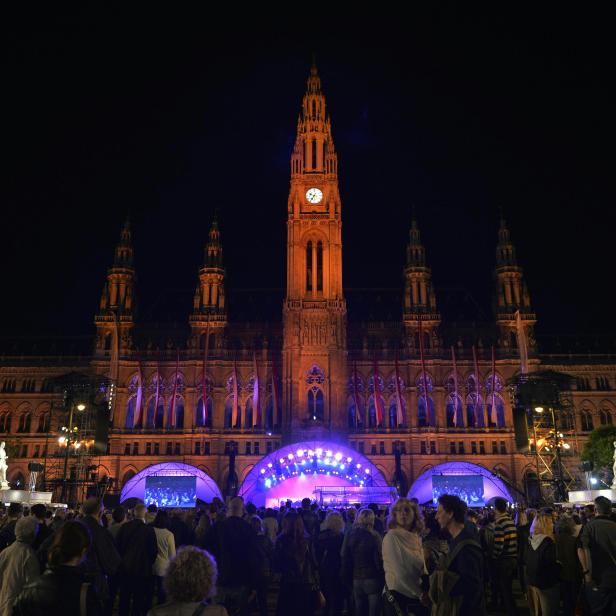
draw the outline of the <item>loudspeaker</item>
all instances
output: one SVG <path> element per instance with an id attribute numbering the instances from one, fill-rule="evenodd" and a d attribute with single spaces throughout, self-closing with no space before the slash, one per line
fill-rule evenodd
<path id="1" fill-rule="evenodd" d="M 590 472 L 593 470 L 594 466 L 593 462 L 588 460 L 583 460 L 582 463 L 582 470 L 585 472 Z"/>
<path id="2" fill-rule="evenodd" d="M 96 407 L 95 432 L 95 442 L 93 446 L 93 451 L 100 454 L 104 454 L 107 452 L 108 442 L 109 425 L 108 408 L 104 403 Z"/>
<path id="3" fill-rule="evenodd" d="M 42 472 L 44 469 L 44 465 L 40 463 L 32 462 L 31 461 L 28 465 L 28 471 L 33 472 Z"/>
<path id="4" fill-rule="evenodd" d="M 525 453 L 529 451 L 529 439 L 528 432 L 527 413 L 525 408 L 521 407 L 513 407 L 513 419 L 515 435 L 515 442 L 517 451 L 521 453 Z"/>

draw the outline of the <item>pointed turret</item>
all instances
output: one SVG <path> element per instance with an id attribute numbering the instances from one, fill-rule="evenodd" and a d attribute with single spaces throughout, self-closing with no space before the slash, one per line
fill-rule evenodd
<path id="1" fill-rule="evenodd" d="M 128 217 L 121 230 L 120 239 L 115 249 L 113 264 L 108 270 L 99 306 L 99 313 L 95 318 L 95 323 L 97 330 L 97 354 L 109 354 L 110 348 L 116 325 L 118 329 L 118 347 L 120 352 L 128 350 L 131 345 L 131 331 L 134 326 L 134 293 L 136 278 L 134 266 L 134 252 L 129 218 Z"/>
<path id="2" fill-rule="evenodd" d="M 211 334 L 222 331 L 226 324 L 225 295 L 224 283 L 225 273 L 223 262 L 223 251 L 218 223 L 215 217 L 208 233 L 208 240 L 205 246 L 203 266 L 199 269 L 199 281 L 194 296 L 193 312 L 189 319 L 192 332 L 193 346 L 199 345 L 203 346 L 202 337 L 208 327 Z"/>
<path id="3" fill-rule="evenodd" d="M 405 327 L 410 340 L 415 341 L 420 319 L 422 323 L 422 328 L 425 333 L 426 348 L 438 345 L 438 338 L 437 329 L 440 324 L 440 315 L 437 309 L 436 300 L 431 278 L 431 270 L 426 264 L 426 256 L 419 229 L 415 218 L 412 219 L 409 235 L 409 242 L 407 246 L 407 257 L 405 271 L 404 316 Z"/>
<path id="4" fill-rule="evenodd" d="M 518 265 L 515 248 L 511 240 L 509 229 L 503 216 L 501 215 L 496 252 L 496 266 L 495 270 L 496 288 L 496 318 L 501 334 L 501 347 L 516 347 L 516 314 L 519 310 L 520 317 L 517 326 L 522 322 L 530 347 L 534 347 L 533 327 L 536 321 L 536 317 L 532 309 L 528 289 L 524 280 L 522 268 Z"/>

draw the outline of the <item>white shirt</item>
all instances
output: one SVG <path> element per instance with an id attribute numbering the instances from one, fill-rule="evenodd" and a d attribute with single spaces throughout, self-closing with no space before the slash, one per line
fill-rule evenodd
<path id="1" fill-rule="evenodd" d="M 422 593 L 421 584 L 421 575 L 426 573 L 423 550 L 421 540 L 418 534 L 401 528 L 395 528 L 388 531 L 384 537 L 382 546 L 383 562 L 385 573 L 385 580 L 389 590 L 394 590 L 408 597 L 420 597 Z"/>

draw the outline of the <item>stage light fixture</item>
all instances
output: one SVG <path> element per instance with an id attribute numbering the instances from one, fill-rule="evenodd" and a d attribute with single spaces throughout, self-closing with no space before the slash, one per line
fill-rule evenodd
<path id="1" fill-rule="evenodd" d="M 342 458 L 342 454 L 339 452 L 337 452 L 334 457 L 336 461 L 340 461 Z"/>

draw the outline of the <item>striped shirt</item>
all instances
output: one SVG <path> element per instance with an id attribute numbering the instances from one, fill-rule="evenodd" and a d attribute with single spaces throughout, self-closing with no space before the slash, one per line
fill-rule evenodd
<path id="1" fill-rule="evenodd" d="M 495 519 L 494 530 L 494 540 L 493 555 L 495 559 L 502 558 L 515 558 L 517 555 L 517 531 L 512 519 L 507 513 L 497 514 Z"/>

